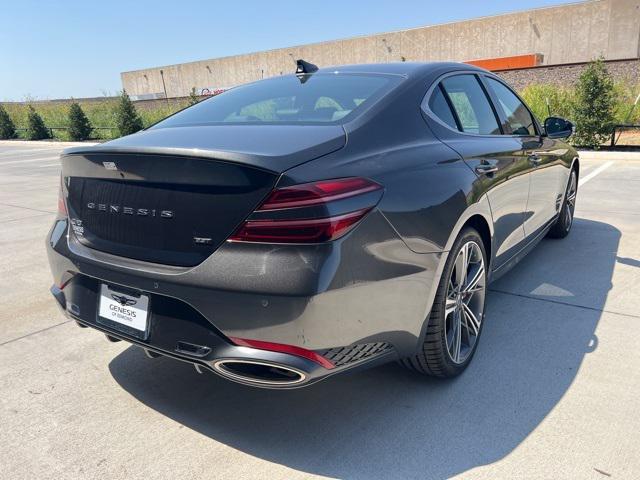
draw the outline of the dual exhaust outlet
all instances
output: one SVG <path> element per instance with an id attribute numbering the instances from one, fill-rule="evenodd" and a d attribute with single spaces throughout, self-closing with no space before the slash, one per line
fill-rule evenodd
<path id="1" fill-rule="evenodd" d="M 309 378 L 309 374 L 298 368 L 283 364 L 260 359 L 225 358 L 209 363 L 193 363 L 197 373 L 203 373 L 207 369 L 212 369 L 217 373 L 224 377 L 237 382 L 254 386 L 273 387 L 285 387 L 299 385 Z M 147 357 L 152 358 L 157 358 L 165 354 L 142 347 Z M 104 334 L 110 342 L 117 342 L 122 339 L 108 334 Z M 180 352 L 184 354 L 184 350 L 180 348 Z M 202 356 L 194 353 L 194 357 Z"/>
<path id="2" fill-rule="evenodd" d="M 221 376 L 234 381 L 254 386 L 275 387 L 283 387 L 294 386 L 303 383 L 308 378 L 308 374 L 300 369 L 285 365 L 261 360 L 245 359 L 222 359 L 214 361 L 213 364 L 209 364 L 193 363 L 197 372 L 202 374 L 207 370 L 212 369 Z M 155 351 L 143 348 L 147 357 L 152 358 L 157 358 L 164 355 Z M 112 336 L 109 341 L 117 341 Z"/>

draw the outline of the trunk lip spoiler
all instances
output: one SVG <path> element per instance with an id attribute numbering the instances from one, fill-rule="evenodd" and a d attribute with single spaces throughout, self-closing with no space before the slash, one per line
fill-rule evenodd
<path id="1" fill-rule="evenodd" d="M 150 138 L 149 145 L 144 145 L 142 139 L 146 135 L 145 131 L 101 144 L 89 146 L 80 146 L 64 149 L 60 158 L 77 155 L 111 154 L 157 155 L 196 158 L 206 160 L 212 160 L 237 164 L 271 173 L 280 174 L 300 165 L 313 161 L 341 150 L 347 145 L 348 137 L 347 133 L 343 126 L 333 126 L 335 135 L 327 137 L 316 143 L 310 143 L 297 150 L 286 152 L 245 151 L 240 148 L 218 148 L 214 145 L 210 148 L 205 145 L 194 146 L 182 145 L 175 146 L 167 145 L 153 145 L 154 141 Z M 135 143 L 127 145 L 126 141 L 135 142 Z"/>
<path id="2" fill-rule="evenodd" d="M 277 174 L 281 173 L 279 169 L 274 169 L 259 165 L 253 164 L 249 159 L 255 159 L 259 155 L 235 152 L 212 150 L 194 149 L 179 147 L 73 147 L 62 151 L 60 158 L 67 157 L 104 154 L 117 155 L 154 155 L 195 158 L 205 160 L 214 160 L 220 162 L 237 164 L 271 173 Z"/>

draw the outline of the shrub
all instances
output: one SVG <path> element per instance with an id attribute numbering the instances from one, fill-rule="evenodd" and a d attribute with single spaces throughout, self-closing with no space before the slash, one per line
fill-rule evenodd
<path id="1" fill-rule="evenodd" d="M 27 127 L 26 138 L 29 140 L 38 140 L 47 139 L 51 138 L 50 132 L 46 127 L 42 118 L 35 110 L 30 104 L 28 107 L 27 120 Z"/>
<path id="2" fill-rule="evenodd" d="M 574 141 L 577 145 L 596 148 L 610 137 L 614 120 L 615 95 L 613 82 L 601 57 L 600 58 L 590 63 L 580 76 L 576 88 L 576 100 L 573 118 L 576 124 L 576 133 Z"/>
<path id="3" fill-rule="evenodd" d="M 143 122 L 131 100 L 127 93 L 123 90 L 118 101 L 115 114 L 116 118 L 116 126 L 121 136 L 129 135 L 143 129 Z"/>
<path id="4" fill-rule="evenodd" d="M 84 141 L 90 137 L 92 130 L 91 124 L 81 107 L 77 102 L 73 102 L 69 108 L 68 117 L 69 131 L 68 129 L 69 138 L 74 141 Z"/>
<path id="5" fill-rule="evenodd" d="M 198 95 L 195 87 L 192 87 L 192 88 L 189 95 L 189 105 L 194 105 L 200 102 L 200 98 Z"/>
<path id="6" fill-rule="evenodd" d="M 0 139 L 10 139 L 15 138 L 16 134 L 15 126 L 9 115 L 2 105 L 0 103 Z"/>
<path id="7" fill-rule="evenodd" d="M 542 121 L 549 116 L 557 116 L 568 119 L 572 119 L 575 100 L 575 96 L 574 89 L 550 84 L 532 84 L 524 88 L 520 93 L 522 97 L 538 119 Z"/>
<path id="8" fill-rule="evenodd" d="M 148 127 L 162 120 L 168 116 L 173 114 L 189 105 L 187 100 L 178 101 L 167 104 L 164 102 L 158 105 L 148 108 L 143 107 L 139 109 L 139 113 L 142 119 L 144 127 Z"/>
<path id="9" fill-rule="evenodd" d="M 614 108 L 614 117 L 616 123 L 628 123 L 635 124 L 640 123 L 640 105 L 634 106 L 634 104 L 640 93 L 640 83 L 636 84 L 628 82 L 617 82 L 614 86 L 615 105 Z"/>

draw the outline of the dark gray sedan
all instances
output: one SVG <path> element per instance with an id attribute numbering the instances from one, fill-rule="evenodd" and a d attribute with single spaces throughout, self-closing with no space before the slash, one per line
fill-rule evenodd
<path id="1" fill-rule="evenodd" d="M 199 371 L 210 370 L 226 378 L 254 386 L 285 388 L 302 386 L 345 371 L 396 360 L 421 373 L 450 378 L 462 372 L 474 356 L 485 321 L 486 286 L 523 258 L 544 236 L 565 237 L 571 230 L 580 164 L 576 151 L 561 140 L 572 133 L 572 123 L 553 116 L 540 125 L 524 102 L 496 75 L 468 65 L 449 63 L 359 65 L 320 69 L 301 61 L 296 73 L 237 87 L 184 110 L 139 133 L 96 146 L 74 148 L 64 151 L 58 215 L 48 237 L 48 254 L 55 281 L 51 291 L 64 312 L 81 326 L 102 330 L 111 341 L 125 340 L 143 347 L 150 357 L 164 355 L 193 363 Z"/>

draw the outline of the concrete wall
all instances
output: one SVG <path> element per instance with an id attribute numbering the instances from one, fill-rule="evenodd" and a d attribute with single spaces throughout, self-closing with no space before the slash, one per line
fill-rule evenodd
<path id="1" fill-rule="evenodd" d="M 303 58 L 322 66 L 399 61 L 463 61 L 537 53 L 543 54 L 543 65 L 553 65 L 586 62 L 600 55 L 609 60 L 632 59 L 640 57 L 640 0 L 595 0 L 584 2 L 414 29 L 267 51 L 122 73 L 123 87 L 134 97 L 163 95 L 162 72 L 168 97 L 186 96 L 194 86 L 197 90 L 224 88 L 294 70 L 293 58 Z"/>

